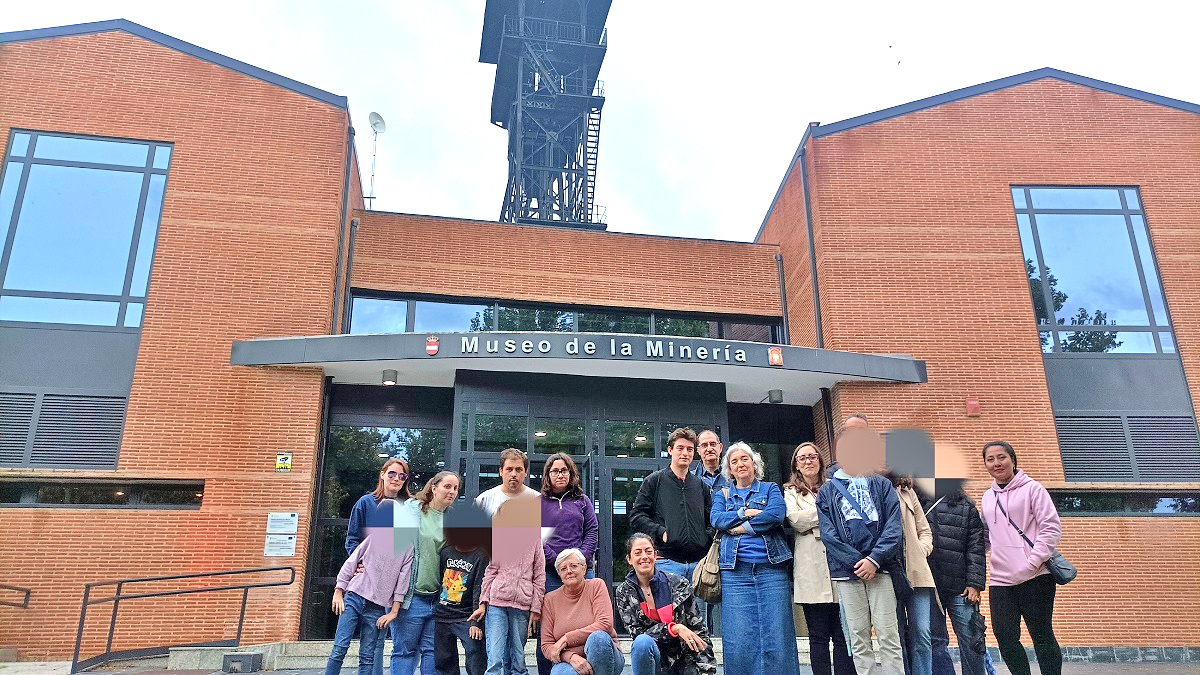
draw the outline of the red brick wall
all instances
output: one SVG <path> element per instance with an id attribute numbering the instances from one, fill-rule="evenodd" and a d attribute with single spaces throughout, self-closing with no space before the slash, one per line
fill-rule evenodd
<path id="1" fill-rule="evenodd" d="M 1200 195 L 1193 187 L 1200 172 L 1200 116 L 1054 80 L 1042 80 L 809 141 L 808 159 L 826 348 L 912 355 L 927 361 L 929 382 L 921 385 L 846 384 L 835 389 L 834 419 L 862 410 L 882 429 L 916 425 L 930 430 L 938 440 L 966 448 L 978 479 L 984 477 L 977 450 L 986 439 L 1005 438 L 1017 447 L 1023 469 L 1048 485 L 1062 482 L 1063 472 L 1009 188 L 1010 184 L 1139 185 L 1193 398 L 1200 397 L 1200 275 L 1196 274 L 1200 237 L 1196 220 Z M 1056 623 L 1064 645 L 1200 645 L 1200 594 L 1180 594 L 1177 579 L 1200 573 L 1194 560 L 1200 523 L 1193 519 L 1067 519 L 1063 549 L 1082 568 L 1080 581 L 1062 589 Z M 778 242 L 792 265 L 805 250 L 803 238 L 794 234 L 804 221 L 792 198 L 773 214 L 760 241 Z M 812 299 L 788 289 L 792 316 L 799 317 Z M 964 416 L 966 397 L 979 397 L 984 411 L 978 418 Z M 793 173 L 784 192 L 800 190 Z M 1154 621 L 1126 621 L 1143 613 Z"/>
<path id="2" fill-rule="evenodd" d="M 462 296 L 592 305 L 767 316 L 780 316 L 780 303 L 774 246 L 671 238 L 373 212 L 357 212 L 360 221 L 353 267 L 353 287 L 402 292 L 444 294 L 450 288 Z"/>
<path id="3" fill-rule="evenodd" d="M 0 135 L 13 127 L 174 142 L 174 148 L 118 471 L 88 475 L 207 479 L 203 508 L 184 512 L 0 508 L 0 581 L 34 588 L 29 610 L 0 610 L 1 641 L 19 647 L 23 658 L 69 658 L 84 582 L 294 563 L 299 582 L 282 590 L 252 592 L 246 627 L 247 642 L 296 638 L 320 412 L 321 374 L 313 371 L 237 368 L 228 365 L 231 341 L 243 338 L 327 333 L 329 326 L 345 160 L 346 111 L 126 34 L 114 32 L 3 45 L 0 49 Z M 122 622 L 115 647 L 131 647 L 186 637 L 232 636 L 237 611 L 215 612 L 227 600 L 192 595 L 188 601 L 159 601 L 177 610 L 156 616 L 153 601 L 131 601 L 129 609 L 151 609 Z M 298 556 L 288 559 L 261 556 L 268 511 L 302 512 Z M 274 453 L 286 450 L 295 452 L 292 474 L 274 473 Z M 55 473 L 0 469 L 5 477 Z M 103 607 L 94 619 L 108 625 Z"/>

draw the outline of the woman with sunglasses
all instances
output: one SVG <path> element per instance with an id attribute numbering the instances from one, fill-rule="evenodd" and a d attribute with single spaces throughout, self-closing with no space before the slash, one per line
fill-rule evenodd
<path id="1" fill-rule="evenodd" d="M 814 675 L 854 675 L 856 671 L 841 626 L 839 610 L 830 575 L 825 548 L 820 537 L 817 503 L 817 493 L 826 479 L 825 460 L 813 443 L 803 443 L 794 450 L 791 463 L 791 475 L 783 490 L 787 518 L 795 533 L 794 554 L 793 602 L 801 605 L 808 628 L 811 666 Z M 830 655 L 831 642 L 833 650 L 832 661 Z"/>
<path id="2" fill-rule="evenodd" d="M 410 466 L 406 460 L 398 457 L 393 457 L 386 460 L 379 472 L 377 486 L 374 491 L 363 495 L 355 504 L 350 515 L 345 544 L 347 555 L 351 554 L 364 538 L 368 515 L 375 510 L 384 499 L 391 499 L 401 504 L 410 498 L 409 489 Z"/>

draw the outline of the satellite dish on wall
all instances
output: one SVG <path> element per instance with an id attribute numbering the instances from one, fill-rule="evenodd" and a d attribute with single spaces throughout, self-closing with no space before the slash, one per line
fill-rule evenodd
<path id="1" fill-rule="evenodd" d="M 374 132 L 378 133 L 382 133 L 386 131 L 386 124 L 381 115 L 375 112 L 371 112 L 369 115 L 369 123 Z"/>

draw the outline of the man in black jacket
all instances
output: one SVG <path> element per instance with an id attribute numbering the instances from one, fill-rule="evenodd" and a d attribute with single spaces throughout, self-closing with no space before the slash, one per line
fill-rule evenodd
<path id="1" fill-rule="evenodd" d="M 649 533 L 653 538 L 659 554 L 657 569 L 691 579 L 697 562 L 705 556 L 712 541 L 712 530 L 709 524 L 712 501 L 711 493 L 703 481 L 689 471 L 694 456 L 697 439 L 696 433 L 691 428 L 677 428 L 668 437 L 668 450 L 671 460 L 669 467 L 650 474 L 642 483 L 630 514 L 630 531 Z"/>
<path id="2" fill-rule="evenodd" d="M 995 675 L 985 648 L 986 624 L 979 610 L 980 595 L 986 584 L 985 550 L 987 531 L 975 505 L 960 488 L 937 501 L 922 497 L 934 539 L 934 548 L 928 559 L 942 605 L 949 613 L 957 638 L 963 675 Z M 948 637 L 945 633 L 945 619 L 934 606 L 933 611 L 934 675 L 953 674 L 954 670 L 947 651 Z"/>

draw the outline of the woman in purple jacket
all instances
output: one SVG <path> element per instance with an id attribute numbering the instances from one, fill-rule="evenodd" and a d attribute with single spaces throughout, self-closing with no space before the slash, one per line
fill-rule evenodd
<path id="1" fill-rule="evenodd" d="M 1051 497 L 1045 488 L 1018 469 L 1016 452 L 1008 442 L 992 440 L 983 447 L 984 464 L 995 482 L 982 498 L 982 510 L 989 537 L 991 570 L 990 605 L 993 628 L 1003 660 L 1014 675 L 1030 674 L 1029 660 L 1020 641 L 1020 623 L 1023 618 L 1030 634 L 1041 673 L 1045 675 L 1060 675 L 1062 666 L 1061 649 L 1053 633 L 1052 623 L 1056 585 L 1045 564 L 1059 543 L 1061 536 L 1060 519 Z M 1022 536 L 1021 531 L 1033 543 L 1031 548 Z"/>
<path id="2" fill-rule="evenodd" d="M 571 456 L 560 452 L 550 456 L 544 465 L 541 490 L 541 520 L 546 568 L 546 594 L 564 585 L 553 565 L 559 553 L 572 548 L 580 550 L 586 558 L 588 567 L 586 578 L 595 578 L 594 559 L 598 544 L 598 524 L 593 503 L 588 496 L 583 493 L 580 474 Z M 553 664 L 542 654 L 539 630 L 536 650 L 539 675 L 549 675 Z"/>

